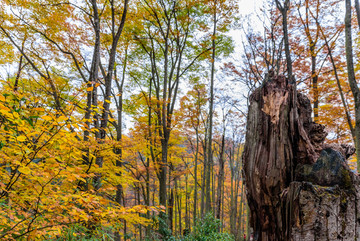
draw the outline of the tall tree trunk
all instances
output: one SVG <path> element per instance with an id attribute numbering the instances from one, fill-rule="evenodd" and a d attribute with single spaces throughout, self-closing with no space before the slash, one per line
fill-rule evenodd
<path id="1" fill-rule="evenodd" d="M 314 53 L 311 57 L 311 75 L 313 84 L 314 108 L 313 106 L 314 116 L 314 122 L 318 123 L 319 115 L 319 110 L 318 112 L 319 104 L 319 97 L 318 80 L 318 76 L 316 70 L 316 54 L 315 56 L 314 50 L 315 46 L 314 44 L 310 46 L 311 50 L 312 48 L 311 53 Z"/>
<path id="2" fill-rule="evenodd" d="M 355 130 L 353 126 L 350 114 L 349 108 L 345 99 L 344 93 L 342 89 L 341 83 L 337 72 L 337 68 L 332 54 L 332 50 L 324 33 L 319 23 L 317 21 L 318 28 L 319 28 L 326 45 L 330 59 L 333 69 L 339 92 L 344 109 L 348 125 L 352 135 L 352 137 L 355 144 Z"/>
<path id="3" fill-rule="evenodd" d="M 168 145 L 168 139 L 163 139 L 161 145 L 162 153 L 161 164 L 159 174 L 159 199 L 160 205 L 164 207 L 166 210 L 167 204 L 167 173 L 168 169 L 167 165 Z M 171 188 L 168 206 L 168 220 L 166 217 L 166 213 L 161 211 L 159 217 L 163 220 L 162 221 L 159 227 L 160 229 L 160 234 L 164 237 L 162 238 L 166 238 L 167 233 L 166 235 L 165 231 L 168 227 L 167 222 L 169 225 L 169 229 L 172 230 L 173 214 L 173 192 Z M 169 181 L 170 179 L 170 172 L 169 174 Z M 170 186 L 170 180 L 169 182 L 169 188 Z"/>
<path id="4" fill-rule="evenodd" d="M 198 191 L 197 187 L 198 183 L 197 176 L 198 160 L 199 146 L 199 137 L 198 128 L 195 129 L 196 135 L 196 150 L 195 155 L 194 172 L 194 199 L 193 216 L 193 226 L 195 226 L 197 219 L 197 203 Z"/>
<path id="5" fill-rule="evenodd" d="M 16 92 L 18 89 L 18 85 L 22 69 L 23 69 L 23 55 L 21 55 L 19 61 L 18 69 L 15 79 L 15 81 L 13 89 Z"/>
<path id="6" fill-rule="evenodd" d="M 290 0 L 284 0 L 283 6 L 279 1 L 280 0 L 276 0 L 276 3 L 277 7 L 281 13 L 282 15 L 282 25 L 283 29 L 284 43 L 286 60 L 288 77 L 289 78 L 293 81 L 292 78 L 292 62 L 290 53 L 288 29 L 287 18 L 287 13 L 289 9 L 290 4 Z"/>
<path id="7" fill-rule="evenodd" d="M 112 7 L 112 43 L 111 48 L 109 53 L 109 57 L 106 76 L 104 76 L 105 82 L 105 92 L 103 97 L 104 99 L 101 116 L 101 122 L 99 119 L 97 113 L 95 118 L 97 127 L 99 124 L 98 132 L 96 132 L 96 137 L 98 140 L 99 144 L 104 144 L 106 137 L 106 132 L 108 125 L 110 109 L 112 85 L 114 70 L 118 44 L 120 39 L 125 22 L 127 13 L 129 0 L 125 0 L 122 14 L 120 24 L 117 30 L 115 28 L 114 2 L 115 1 L 111 0 L 110 3 Z M 94 11 L 94 26 L 96 35 L 96 39 L 100 39 L 100 20 L 96 0 L 92 0 L 92 3 Z M 95 64 L 93 62 L 96 71 L 92 81 L 96 100 L 96 83 L 98 80 L 98 69 L 100 62 L 100 53 L 98 53 L 96 57 L 97 57 Z M 99 188 L 101 184 L 101 175 L 97 173 L 94 179 L 95 187 Z M 101 167 L 103 166 L 103 156 L 98 156 L 95 161 L 98 166 Z"/>
<path id="8" fill-rule="evenodd" d="M 174 224 L 173 226 L 174 218 L 174 189 L 175 188 L 171 187 L 171 171 L 173 171 L 169 168 L 168 178 L 168 182 L 167 186 L 169 187 L 168 190 L 168 192 L 166 196 L 168 197 L 167 204 L 167 213 L 168 217 L 163 219 L 163 222 L 167 225 L 163 227 L 170 229 L 170 232 L 173 232 Z M 164 237 L 162 238 L 166 238 L 168 237 Z"/>
<path id="9" fill-rule="evenodd" d="M 153 153 L 151 144 L 152 142 L 152 131 L 151 127 L 152 123 L 152 106 L 151 102 L 152 98 L 152 81 L 150 81 L 149 89 L 148 104 L 148 142 L 151 146 L 147 145 L 147 149 L 150 149 L 150 152 Z M 146 203 L 147 207 L 151 206 L 150 205 L 150 157 L 147 157 L 146 172 L 146 196 L 147 194 Z M 150 239 L 150 225 L 146 226 L 146 238 Z M 147 218 L 150 219 L 150 212 L 148 209 L 147 214 Z"/>
<path id="10" fill-rule="evenodd" d="M 214 216 L 216 213 L 216 208 L 215 201 L 216 201 L 215 197 L 216 191 L 215 192 L 216 186 L 215 187 L 216 179 L 216 174 L 214 168 L 214 162 L 212 161 L 213 163 L 211 167 L 211 195 L 212 193 L 211 201 L 212 199 L 211 206 L 212 207 L 211 211 L 213 214 Z"/>
<path id="11" fill-rule="evenodd" d="M 125 60 L 123 64 L 122 77 L 120 83 L 119 82 L 116 75 L 116 70 L 115 72 L 115 76 L 116 82 L 118 89 L 119 94 L 118 99 L 117 117 L 118 117 L 116 129 L 116 140 L 120 143 L 120 147 L 115 148 L 114 152 L 117 156 L 116 165 L 118 167 L 122 167 L 122 150 L 121 146 L 122 138 L 122 125 L 123 97 L 123 87 L 125 79 L 126 68 L 127 64 L 127 49 L 126 47 L 125 54 Z M 120 204 L 121 204 L 121 200 L 125 198 L 123 192 L 123 188 L 121 184 L 119 184 L 116 188 L 116 202 Z M 121 240 L 120 235 L 117 231 L 115 234 L 115 241 L 119 241 Z M 116 175 L 121 176 L 121 172 Z M 126 236 L 126 231 L 124 234 L 125 238 Z M 125 199 L 124 201 L 125 204 Z"/>
<path id="12" fill-rule="evenodd" d="M 178 234 L 181 235 L 182 229 L 182 217 L 181 208 L 182 210 L 181 205 L 181 195 L 179 194 L 178 181 L 177 179 L 175 183 L 176 187 L 176 196 L 177 202 L 175 203 L 177 203 L 178 219 L 178 225 L 179 223 L 178 231 L 179 229 Z"/>
<path id="13" fill-rule="evenodd" d="M 174 228 L 172 234 L 174 236 L 176 236 L 178 232 L 177 229 L 178 231 L 178 214 L 177 210 L 178 198 L 177 199 L 178 193 L 177 186 L 175 183 L 174 200 L 174 204 L 173 211 L 174 209 L 173 213 L 176 214 L 173 216 L 175 216 L 173 220 L 174 225 L 173 226 Z M 175 182 L 176 184 L 176 181 Z"/>
<path id="14" fill-rule="evenodd" d="M 225 178 L 223 178 L 222 184 L 222 188 L 221 203 L 222 203 L 221 208 L 221 217 L 220 219 L 221 223 L 221 227 L 220 231 L 221 233 L 224 232 L 225 224 L 224 217 L 225 201 Z"/>
<path id="15" fill-rule="evenodd" d="M 170 231 L 172 232 L 174 227 L 173 223 L 174 219 L 173 217 L 174 211 L 174 193 L 173 188 L 170 188 L 169 198 L 168 203 L 168 216 L 169 226 L 168 226 Z M 176 211 L 175 214 L 176 216 Z M 162 220 L 165 221 L 167 220 Z"/>
<path id="16" fill-rule="evenodd" d="M 360 27 L 360 11 L 359 0 L 355 0 L 355 4 L 356 14 L 357 17 L 358 27 Z"/>
<path id="17" fill-rule="evenodd" d="M 234 159 L 233 155 L 235 147 L 235 143 L 233 143 L 232 148 L 233 149 L 230 149 L 229 157 L 230 169 L 230 233 L 236 236 L 235 224 L 234 209 L 235 208 L 234 201 L 234 178 L 235 169 L 234 168 Z"/>
<path id="18" fill-rule="evenodd" d="M 355 106 L 355 140 L 357 163 L 357 169 L 359 173 L 360 171 L 360 115 L 360 91 L 358 85 L 356 81 L 354 68 L 353 57 L 352 43 L 351 22 L 351 0 L 346 0 L 345 27 L 345 35 L 346 55 L 347 67 L 348 77 L 348 81 L 354 98 Z"/>
<path id="19" fill-rule="evenodd" d="M 140 192 L 141 188 L 139 184 L 137 187 L 137 205 L 141 205 L 141 197 Z M 140 240 L 143 240 L 142 235 L 142 225 L 140 224 L 138 224 L 139 234 Z M 125 240 L 127 240 L 126 235 L 124 239 Z"/>
<path id="20" fill-rule="evenodd" d="M 246 235 L 249 239 L 252 234 L 251 233 L 250 215 L 251 217 L 250 209 L 248 203 L 246 203 Z"/>
<path id="21" fill-rule="evenodd" d="M 244 200 L 243 202 L 244 193 L 243 195 L 244 190 L 244 186 L 242 183 L 241 188 L 240 198 L 239 205 L 239 209 L 238 216 L 239 214 L 238 221 L 238 225 L 237 232 L 235 237 L 237 237 L 236 240 L 240 240 L 241 237 L 242 239 L 241 234 L 243 237 L 244 232 L 243 225 L 244 225 L 243 221 L 244 217 L 243 213 L 244 209 L 243 211 L 244 204 L 243 206 Z"/>
<path id="22" fill-rule="evenodd" d="M 208 133 L 206 129 L 205 140 L 205 142 L 203 146 L 204 152 L 204 158 L 202 176 L 202 180 L 201 197 L 201 204 L 200 209 L 201 217 L 204 217 L 205 211 L 205 199 L 206 185 L 207 187 L 206 180 L 206 175 L 208 167 L 207 161 L 208 163 L 208 161 L 206 149 L 207 147 L 207 142 L 208 138 L 207 137 Z"/>
<path id="23" fill-rule="evenodd" d="M 100 22 L 96 0 L 92 0 L 91 5 L 92 3 L 93 15 L 93 20 L 91 20 L 95 23 L 93 25 L 95 36 L 95 43 L 94 47 L 92 60 L 91 64 L 90 73 L 89 79 L 87 85 L 87 103 L 85 115 L 87 129 L 84 132 L 84 141 L 88 141 L 89 139 L 90 131 L 90 123 L 92 108 L 91 106 L 94 98 L 93 97 L 93 93 L 94 85 L 98 78 L 98 73 L 100 61 Z"/>
<path id="24" fill-rule="evenodd" d="M 319 24 L 316 25 L 316 29 L 315 36 L 312 35 L 313 31 L 310 27 L 310 14 L 312 18 L 313 17 L 316 22 L 318 21 L 318 14 L 320 10 L 320 3 L 318 0 L 315 9 L 315 14 L 310 9 L 310 0 L 305 0 L 305 20 L 303 19 L 302 14 L 300 10 L 300 6 L 298 6 L 298 10 L 299 16 L 303 26 L 306 36 L 308 40 L 309 47 L 311 60 L 311 75 L 313 95 L 313 102 L 314 122 L 318 123 L 319 110 L 318 112 L 319 104 L 319 99 L 318 78 L 318 74 L 316 70 L 316 66 L 317 54 L 316 47 L 319 37 L 321 28 Z"/>
<path id="25" fill-rule="evenodd" d="M 205 200 L 205 213 L 212 211 L 211 200 L 211 171 L 213 164 L 212 142 L 213 120 L 214 90 L 215 68 L 216 46 L 216 41 L 215 43 L 216 38 L 217 20 L 217 10 L 216 8 L 217 4 L 217 0 L 214 0 L 213 26 L 212 41 L 211 72 L 210 87 L 209 120 L 207 148 L 206 147 L 207 155 L 207 169 L 205 174 L 206 178 L 205 183 L 206 181 L 205 196 L 206 196 Z"/>
<path id="26" fill-rule="evenodd" d="M 188 174 L 185 174 L 185 186 L 186 184 L 185 189 L 185 229 L 188 230 L 189 230 L 190 226 L 189 208 L 189 199 L 188 182 Z M 196 186 L 196 183 L 195 184 Z"/>
<path id="27" fill-rule="evenodd" d="M 219 166 L 218 181 L 217 192 L 216 211 L 216 218 L 219 219 L 221 218 L 221 210 L 222 202 L 221 204 L 223 192 L 222 186 L 224 177 L 224 157 L 225 139 L 225 134 L 224 132 L 222 136 L 221 143 L 219 157 Z M 223 131 L 225 132 L 225 126 Z"/>

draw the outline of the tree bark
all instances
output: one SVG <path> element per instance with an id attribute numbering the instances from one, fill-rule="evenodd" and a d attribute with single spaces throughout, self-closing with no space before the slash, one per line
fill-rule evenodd
<path id="1" fill-rule="evenodd" d="M 347 64 L 348 80 L 354 98 L 355 106 L 355 144 L 357 151 L 357 167 L 358 173 L 360 170 L 360 150 L 359 152 L 360 144 L 360 90 L 357 83 L 355 75 L 353 57 L 352 43 L 351 22 L 351 0 L 346 0 L 345 26 L 345 35 L 346 57 Z"/>
<path id="2" fill-rule="evenodd" d="M 223 204 L 221 201 L 222 201 L 223 191 L 223 185 L 222 187 L 224 176 L 224 167 L 225 161 L 224 157 L 225 139 L 225 128 L 222 130 L 224 131 L 222 135 L 220 150 L 219 157 L 219 162 L 218 181 L 217 191 L 216 210 L 216 218 L 220 220 L 221 216 L 221 208 Z"/>
<path id="3" fill-rule="evenodd" d="M 355 4 L 356 14 L 358 25 L 359 28 L 360 26 L 360 11 L 359 0 L 355 0 Z"/>
<path id="4" fill-rule="evenodd" d="M 194 173 L 194 199 L 193 216 L 193 226 L 195 226 L 197 219 L 197 204 L 198 192 L 197 187 L 198 183 L 197 176 L 198 159 L 199 147 L 199 134 L 197 126 L 195 129 L 196 135 L 196 149 L 195 156 Z"/>
<path id="5" fill-rule="evenodd" d="M 245 182 L 247 190 L 247 197 L 250 210 L 250 224 L 253 230 L 254 240 L 356 240 L 360 235 L 360 202 L 356 202 L 360 196 L 359 177 L 352 172 L 346 162 L 347 158 L 354 153 L 355 149 L 348 145 L 328 145 L 323 143 L 327 134 L 324 130 L 325 126 L 311 122 L 311 105 L 308 98 L 294 90 L 295 86 L 283 76 L 270 76 L 269 80 L 260 88 L 256 89 L 251 96 L 247 124 L 246 140 L 243 154 Z"/>
<path id="6" fill-rule="evenodd" d="M 341 83 L 339 78 L 336 65 L 332 54 L 332 50 L 326 37 L 326 36 L 319 23 L 317 21 L 318 28 L 319 28 L 326 45 L 331 63 L 333 68 L 334 74 L 337 84 L 339 92 L 342 102 L 346 116 L 346 117 L 352 136 L 353 139 L 355 143 L 355 139 L 356 137 L 355 135 L 355 131 L 354 127 L 352 123 L 351 117 L 348 105 L 345 99 L 344 92 L 342 89 Z"/>
<path id="7" fill-rule="evenodd" d="M 287 19 L 288 21 L 287 13 L 289 9 L 290 4 L 290 0 L 284 0 L 283 5 L 278 1 L 280 0 L 276 0 L 276 5 L 282 15 L 282 23 L 284 40 L 285 54 L 286 58 L 287 68 L 288 77 L 291 78 L 292 78 L 292 60 L 291 60 L 289 39 L 288 28 Z"/>
<path id="8" fill-rule="evenodd" d="M 215 43 L 216 38 L 217 22 L 217 15 L 216 8 L 217 0 L 215 0 L 214 3 L 213 23 L 212 43 L 211 68 L 210 88 L 209 111 L 209 117 L 208 138 L 206 151 L 207 153 L 207 160 L 206 162 L 207 166 L 205 174 L 205 213 L 212 211 L 211 190 L 211 171 L 213 164 L 212 141 L 213 129 L 214 95 L 214 88 L 215 68 L 216 46 L 216 41 Z"/>

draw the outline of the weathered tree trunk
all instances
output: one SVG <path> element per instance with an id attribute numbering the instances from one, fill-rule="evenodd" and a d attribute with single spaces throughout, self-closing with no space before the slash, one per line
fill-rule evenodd
<path id="1" fill-rule="evenodd" d="M 311 122 L 311 104 L 307 97 L 295 91 L 295 87 L 283 76 L 274 77 L 270 72 L 269 78 L 261 88 L 256 89 L 250 98 L 245 148 L 243 153 L 244 169 L 248 201 L 251 215 L 250 224 L 253 230 L 254 240 L 353 240 L 360 237 L 360 200 L 359 177 L 351 172 L 345 160 L 356 151 L 353 147 L 346 145 L 327 145 L 323 143 L 327 134 L 324 130 L 324 126 Z"/>

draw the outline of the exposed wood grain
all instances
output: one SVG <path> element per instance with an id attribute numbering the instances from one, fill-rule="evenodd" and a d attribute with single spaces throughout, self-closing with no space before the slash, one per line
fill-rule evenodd
<path id="1" fill-rule="evenodd" d="M 348 145 L 330 146 L 323 143 L 327 134 L 324 126 L 313 122 L 311 118 L 311 105 L 309 99 L 296 91 L 295 87 L 283 76 L 272 77 L 260 88 L 256 89 L 250 98 L 250 104 L 247 123 L 246 141 L 243 155 L 244 165 L 244 175 L 246 184 L 248 201 L 251 213 L 251 222 L 254 240 L 354 240 L 359 234 L 359 216 L 357 211 L 359 206 L 358 176 L 351 172 L 345 160 L 354 153 L 354 148 Z M 351 207 L 353 213 L 349 213 Z M 301 172 L 307 171 L 306 175 Z M 342 209 L 340 204 L 344 204 Z"/>

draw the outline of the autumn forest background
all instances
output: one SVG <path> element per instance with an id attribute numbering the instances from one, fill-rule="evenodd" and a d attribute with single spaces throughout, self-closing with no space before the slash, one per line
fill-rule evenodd
<path id="1" fill-rule="evenodd" d="M 357 83 L 358 70 L 360 11 L 358 2 L 351 8 L 350 1 L 328 0 L 264 0 L 253 13 L 245 15 L 238 12 L 245 2 L 234 0 L 0 0 L 0 240 L 247 240 L 251 235 L 246 195 L 242 174 L 242 151 L 245 138 L 247 107 L 251 91 L 263 84 L 269 73 L 289 75 L 286 49 L 290 51 L 292 71 L 298 89 L 310 97 L 313 107 L 313 121 L 324 124 L 329 134 L 326 142 L 357 144 L 356 133 L 360 126 L 360 94 Z M 356 156 L 349 163 L 356 173 Z"/>

